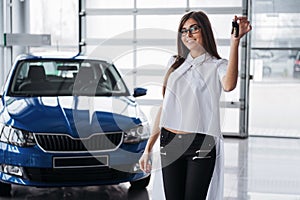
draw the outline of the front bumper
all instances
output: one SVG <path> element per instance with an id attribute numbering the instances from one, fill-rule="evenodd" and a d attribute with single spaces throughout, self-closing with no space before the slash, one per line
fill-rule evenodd
<path id="1" fill-rule="evenodd" d="M 141 143 L 128 145 L 122 144 L 117 150 L 108 152 L 76 153 L 46 153 L 37 146 L 24 148 L 18 147 L 4 143 L 0 143 L 1 170 L 0 175 L 0 179 L 4 182 L 30 186 L 43 187 L 77 186 L 116 184 L 124 182 L 133 181 L 149 176 L 139 169 L 137 164 L 146 144 L 146 141 L 142 141 Z M 8 171 L 3 169 L 8 166 L 16 166 L 21 171 L 21 175 L 7 172 Z M 72 161 L 65 163 L 58 167 L 54 165 L 55 158 L 68 158 L 65 160 Z M 94 158 L 107 158 L 107 163 L 100 159 L 97 165 L 95 165 L 95 159 L 94 159 L 89 166 L 89 160 L 79 159 L 77 158 Z M 59 159 L 61 163 L 66 159 Z"/>

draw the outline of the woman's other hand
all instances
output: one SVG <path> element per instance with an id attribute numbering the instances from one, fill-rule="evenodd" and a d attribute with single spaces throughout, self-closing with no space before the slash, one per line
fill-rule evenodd
<path id="1" fill-rule="evenodd" d="M 139 160 L 139 164 L 141 169 L 146 173 L 150 173 L 151 171 L 152 166 L 151 165 L 151 157 L 149 153 L 144 152 Z"/>

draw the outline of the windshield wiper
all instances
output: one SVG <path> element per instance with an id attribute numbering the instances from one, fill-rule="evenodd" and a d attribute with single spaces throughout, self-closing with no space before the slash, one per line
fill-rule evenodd
<path id="1" fill-rule="evenodd" d="M 11 92 L 7 94 L 7 96 L 16 97 L 29 97 L 38 96 L 38 95 L 30 93 L 21 93 Z"/>

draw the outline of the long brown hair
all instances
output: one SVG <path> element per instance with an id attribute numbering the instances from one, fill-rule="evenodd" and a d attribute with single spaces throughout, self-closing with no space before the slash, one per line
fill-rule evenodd
<path id="1" fill-rule="evenodd" d="M 164 95 L 168 78 L 171 73 L 175 70 L 184 62 L 187 57 L 189 50 L 183 43 L 181 38 L 182 38 L 181 30 L 186 21 L 191 18 L 195 20 L 197 24 L 201 29 L 200 30 L 202 34 L 203 47 L 210 55 L 215 57 L 219 60 L 221 58 L 218 53 L 216 44 L 215 40 L 210 21 L 206 14 L 202 11 L 193 11 L 186 14 L 182 17 L 178 28 L 177 41 L 177 47 L 178 55 L 175 56 L 175 61 L 169 69 L 165 77 L 163 88 L 163 97 Z"/>

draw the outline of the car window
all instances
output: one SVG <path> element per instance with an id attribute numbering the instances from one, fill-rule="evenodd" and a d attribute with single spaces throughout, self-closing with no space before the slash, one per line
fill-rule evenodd
<path id="1" fill-rule="evenodd" d="M 113 95 L 118 96 L 128 96 L 129 94 L 128 90 L 121 77 L 113 65 L 103 61 L 85 60 L 29 60 L 20 62 L 17 66 L 14 73 L 10 84 L 9 91 L 9 96 L 60 96 L 58 95 L 67 96 L 75 95 L 94 96 L 109 96 Z"/>

